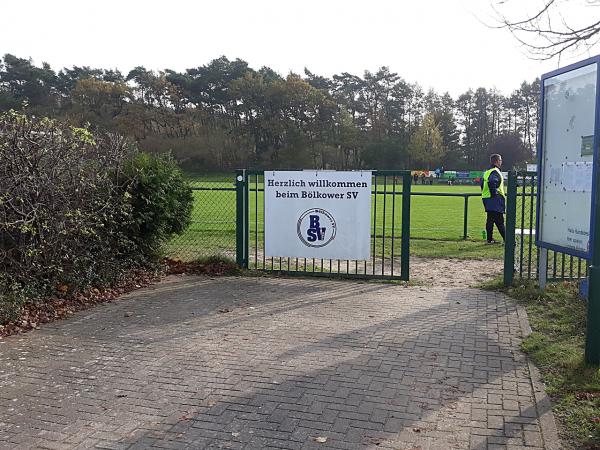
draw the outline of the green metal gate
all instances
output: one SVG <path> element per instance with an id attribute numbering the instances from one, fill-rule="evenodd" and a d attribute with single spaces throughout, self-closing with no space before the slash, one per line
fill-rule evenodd
<path id="1" fill-rule="evenodd" d="M 585 279 L 588 275 L 588 264 L 586 260 L 559 252 L 548 250 L 547 258 L 540 258 L 541 250 L 535 244 L 535 235 L 538 209 L 537 204 L 537 172 L 509 172 L 507 192 L 507 209 L 504 272 L 504 284 L 508 286 L 515 280 L 538 280 L 541 271 L 540 264 L 546 263 L 547 281 L 569 280 L 574 281 Z"/>
<path id="2" fill-rule="evenodd" d="M 411 189 L 411 178 L 410 171 L 372 171 L 371 244 L 371 257 L 369 261 L 298 258 L 266 257 L 264 253 L 265 244 L 264 223 L 264 171 L 248 170 L 237 170 L 236 175 L 236 259 L 239 266 L 246 269 L 279 273 L 352 278 L 367 278 L 409 280 L 410 209 Z"/>

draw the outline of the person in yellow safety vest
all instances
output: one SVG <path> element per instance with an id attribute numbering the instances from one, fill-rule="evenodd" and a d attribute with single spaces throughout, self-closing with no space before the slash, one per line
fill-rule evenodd
<path id="1" fill-rule="evenodd" d="M 498 154 L 494 154 L 490 156 L 490 167 L 485 171 L 481 181 L 482 199 L 487 216 L 486 225 L 486 235 L 488 244 L 494 244 L 499 243 L 493 239 L 493 229 L 495 224 L 503 239 L 505 239 L 505 233 L 504 216 L 506 204 L 504 186 L 504 180 L 500 168 L 502 164 L 502 157 Z"/>

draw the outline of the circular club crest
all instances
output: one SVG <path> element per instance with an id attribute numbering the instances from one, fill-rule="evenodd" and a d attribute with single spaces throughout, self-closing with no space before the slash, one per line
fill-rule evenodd
<path id="1" fill-rule="evenodd" d="M 302 243 L 308 247 L 319 248 L 327 245 L 334 240 L 336 233 L 337 226 L 334 217 L 326 210 L 319 208 L 312 208 L 302 213 L 297 222 L 297 233 Z"/>

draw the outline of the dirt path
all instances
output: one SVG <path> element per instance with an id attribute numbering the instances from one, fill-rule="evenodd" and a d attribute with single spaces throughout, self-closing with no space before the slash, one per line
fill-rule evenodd
<path id="1" fill-rule="evenodd" d="M 490 259 L 478 260 L 473 259 L 469 260 L 449 258 L 429 258 L 410 256 L 410 280 L 428 285 L 452 287 L 471 287 L 500 275 L 503 269 L 503 260 Z M 314 260 L 299 258 L 264 258 L 262 250 L 250 256 L 249 269 L 258 269 L 311 272 L 314 268 L 314 272 L 337 273 L 389 275 L 400 276 L 401 258 L 387 258 L 383 261 L 379 258 L 365 262 L 343 261 L 339 263 L 334 260 Z"/>
<path id="2" fill-rule="evenodd" d="M 410 260 L 410 276 L 411 280 L 423 282 L 429 285 L 455 287 L 471 287 L 477 284 L 500 275 L 503 269 L 503 261 L 490 259 L 484 260 L 466 260 L 439 258 L 422 258 L 413 256 Z"/>

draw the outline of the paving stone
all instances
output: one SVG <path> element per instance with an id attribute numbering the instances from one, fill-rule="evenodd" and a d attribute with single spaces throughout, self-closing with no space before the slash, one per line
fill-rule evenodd
<path id="1" fill-rule="evenodd" d="M 527 359 L 518 349 L 522 336 L 520 312 L 514 302 L 500 294 L 465 288 L 411 287 L 384 284 L 308 279 L 260 278 L 210 278 L 178 276 L 44 327 L 40 330 L 0 341 L 0 366 L 4 371 L 0 383 L 0 448 L 101 448 L 128 449 L 143 448 L 346 449 L 383 448 L 462 449 L 485 450 L 495 448 L 542 449 L 548 438 L 543 433 Z"/>

